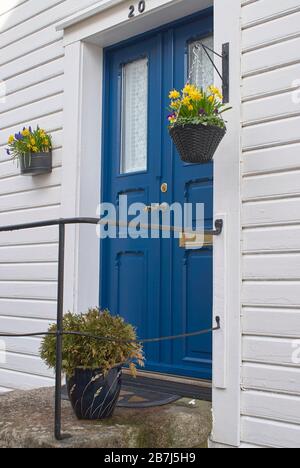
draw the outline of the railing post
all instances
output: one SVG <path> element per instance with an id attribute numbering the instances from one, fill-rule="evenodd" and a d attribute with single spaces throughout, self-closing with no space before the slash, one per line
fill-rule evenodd
<path id="1" fill-rule="evenodd" d="M 58 269 L 58 281 L 57 304 L 57 326 L 56 349 L 56 377 L 55 394 L 55 437 L 58 441 L 62 440 L 61 427 L 61 408 L 62 404 L 61 402 L 62 380 L 62 366 L 63 326 L 63 313 L 64 291 L 64 271 L 65 249 L 65 225 L 62 221 L 59 225 L 59 246 Z"/>

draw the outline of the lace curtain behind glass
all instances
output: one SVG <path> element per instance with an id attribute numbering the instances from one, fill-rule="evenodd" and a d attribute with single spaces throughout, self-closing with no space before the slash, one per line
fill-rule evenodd
<path id="1" fill-rule="evenodd" d="M 213 50 L 214 44 L 214 40 L 212 35 L 200 41 L 196 41 L 190 44 L 189 49 L 189 70 L 192 70 L 191 79 L 191 83 L 196 85 L 201 88 L 205 89 L 214 83 L 214 68 L 201 44 L 203 44 Z M 194 49 L 199 60 L 195 60 Z M 199 46 L 195 51 L 195 48 L 197 45 Z M 208 51 L 209 55 L 211 53 Z"/>

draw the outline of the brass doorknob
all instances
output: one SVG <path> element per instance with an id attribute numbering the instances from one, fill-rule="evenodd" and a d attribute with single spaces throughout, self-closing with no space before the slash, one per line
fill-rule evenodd
<path id="1" fill-rule="evenodd" d="M 167 183 L 163 183 L 161 186 L 161 192 L 163 193 L 167 193 L 168 191 L 168 185 Z"/>

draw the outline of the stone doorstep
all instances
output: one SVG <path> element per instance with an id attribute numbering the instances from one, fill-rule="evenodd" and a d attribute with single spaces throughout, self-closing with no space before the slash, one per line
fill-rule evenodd
<path id="1" fill-rule="evenodd" d="M 206 448 L 211 431 L 212 421 L 211 404 L 203 401 L 197 401 L 192 406 L 189 399 L 183 399 L 170 405 L 150 409 L 136 410 L 118 408 L 112 419 L 102 422 L 86 422 L 78 421 L 74 415 L 69 402 L 62 402 L 62 421 L 63 433 L 73 436 L 61 442 L 56 442 L 53 436 L 54 388 L 25 391 L 17 391 L 0 397 L 0 448 L 143 448 Z"/>

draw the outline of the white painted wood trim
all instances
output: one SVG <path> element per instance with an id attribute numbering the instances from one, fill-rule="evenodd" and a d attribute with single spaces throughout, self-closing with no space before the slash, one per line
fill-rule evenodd
<path id="1" fill-rule="evenodd" d="M 64 108 L 64 158 L 62 184 L 62 207 L 61 211 L 63 217 L 74 217 L 81 216 L 96 217 L 100 198 L 101 137 L 102 102 L 102 50 L 95 45 L 78 42 L 65 48 L 65 85 Z M 99 303 L 99 256 L 100 242 L 96 235 L 95 226 L 88 226 L 74 227 L 68 226 L 66 237 L 65 310 L 82 311 Z"/>
<path id="2" fill-rule="evenodd" d="M 227 329 L 228 325 L 227 304 L 228 291 L 227 272 L 227 232 L 228 228 L 227 223 L 227 216 L 224 214 L 221 215 L 217 214 L 215 219 L 222 219 L 224 224 L 222 235 L 215 238 L 214 241 L 214 283 L 213 287 L 214 301 L 214 305 L 213 312 L 214 318 L 220 317 L 221 325 L 221 329 L 214 334 L 213 370 L 213 384 L 216 389 L 226 389 L 227 385 L 227 367 L 226 363 L 228 358 L 228 342 Z"/>
<path id="3" fill-rule="evenodd" d="M 119 4 L 88 18 L 65 29 L 64 36 L 64 45 L 74 42 L 81 41 L 95 42 L 103 47 L 109 46 L 159 27 L 163 25 L 205 9 L 213 5 L 214 0 L 190 0 L 186 1 L 180 0 L 147 0 L 147 6 L 144 14 L 138 14 L 132 19 L 128 19 L 129 8 L 132 4 L 136 5 L 138 0 L 124 0 Z"/>
<path id="4" fill-rule="evenodd" d="M 58 23 L 57 22 L 56 29 L 57 31 L 61 31 L 80 22 L 106 10 L 125 1 L 123 0 L 102 0 L 87 8 L 82 10 Z"/>
<path id="5" fill-rule="evenodd" d="M 228 132 L 215 158 L 214 193 L 214 207 L 215 213 L 226 213 L 226 232 L 227 240 L 225 253 L 217 246 L 221 239 L 216 240 L 214 283 L 215 313 L 226 317 L 226 323 L 220 326 L 224 327 L 225 339 L 222 333 L 214 334 L 214 374 L 213 397 L 213 414 L 214 424 L 212 438 L 214 442 L 236 447 L 240 446 L 240 410 L 241 334 L 241 237 L 240 193 L 241 177 L 240 161 L 241 157 L 241 65 L 241 0 L 216 0 L 214 8 L 215 22 L 215 49 L 221 52 L 223 43 L 230 42 L 230 103 L 233 108 L 226 116 Z M 219 309 L 217 298 L 218 293 L 224 289 L 224 278 L 222 266 L 226 260 L 226 280 L 228 285 L 223 305 L 223 311 Z M 220 356 L 224 349 L 225 359 Z"/>

